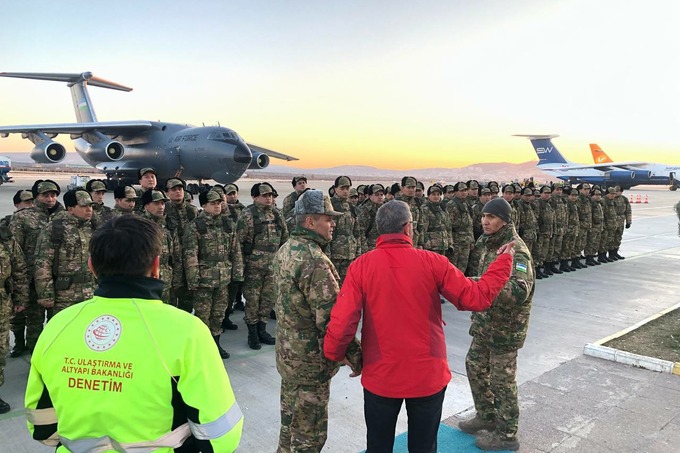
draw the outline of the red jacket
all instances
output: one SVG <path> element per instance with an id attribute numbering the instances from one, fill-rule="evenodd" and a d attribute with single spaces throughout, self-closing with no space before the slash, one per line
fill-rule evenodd
<path id="1" fill-rule="evenodd" d="M 508 280 L 511 271 L 512 257 L 508 254 L 501 254 L 478 282 L 467 278 L 443 256 L 429 251 L 414 248 L 409 237 L 402 234 L 387 234 L 379 237 L 375 249 L 361 256 L 351 264 L 333 309 L 324 342 L 324 353 L 330 360 L 343 361 L 347 346 L 354 337 L 363 312 L 361 339 L 363 354 L 362 385 L 369 391 L 380 396 L 394 398 L 412 398 L 428 396 L 438 392 L 447 385 L 451 378 L 447 358 L 440 298 L 440 293 L 460 310 L 482 311 L 488 308 Z"/>

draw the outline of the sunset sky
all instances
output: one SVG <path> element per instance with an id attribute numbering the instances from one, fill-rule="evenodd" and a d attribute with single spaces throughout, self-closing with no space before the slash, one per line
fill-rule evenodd
<path id="1" fill-rule="evenodd" d="M 462 166 L 480 162 L 524 162 L 537 159 L 528 141 L 511 134 L 561 134 L 554 142 L 567 157 L 578 162 L 592 162 L 588 143 L 598 143 L 614 160 L 641 160 L 680 164 L 680 27 L 680 4 L 677 0 L 617 1 L 460 0 L 404 1 L 400 0 L 288 1 L 134 1 L 100 2 L 28 0 L 3 4 L 0 72 L 92 72 L 97 76 L 135 88 L 129 94 L 93 87 L 89 90 L 99 120 L 157 120 L 195 124 L 221 124 L 237 131 L 246 141 L 301 158 L 290 164 L 306 168 L 346 165 L 367 165 L 395 169 Z M 0 125 L 75 122 L 69 89 L 62 83 L 0 78 Z M 0 153 L 31 150 L 34 144 L 17 136 L 0 139 Z M 67 136 L 55 138 L 73 150 Z"/>

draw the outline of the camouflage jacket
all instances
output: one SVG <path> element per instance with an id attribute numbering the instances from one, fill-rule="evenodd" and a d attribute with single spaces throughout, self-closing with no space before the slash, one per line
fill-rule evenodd
<path id="1" fill-rule="evenodd" d="M 241 202 L 239 202 L 232 204 L 227 204 L 227 209 L 226 213 L 232 221 L 234 225 L 236 225 L 241 214 L 245 207 Z M 223 215 L 225 212 L 223 209 Z"/>
<path id="2" fill-rule="evenodd" d="M 591 200 L 592 228 L 596 231 L 603 231 L 604 214 L 603 205 L 603 200 L 597 201 Z"/>
<path id="3" fill-rule="evenodd" d="M 555 234 L 563 234 L 566 228 L 567 218 L 568 214 L 567 199 L 565 196 L 560 196 L 553 194 L 549 201 L 550 205 L 552 206 L 555 213 Z"/>
<path id="4" fill-rule="evenodd" d="M 26 307 L 28 303 L 28 299 L 29 287 L 25 261 L 23 253 L 17 241 L 12 237 L 8 226 L 2 226 L 0 229 L 0 304 L 4 304 L 10 301 L 13 306 L 21 306 Z M 2 319 L 1 322 L 8 322 L 9 320 Z"/>
<path id="5" fill-rule="evenodd" d="M 467 242 L 472 243 L 474 239 L 472 225 L 472 218 L 469 211 L 469 208 L 464 200 L 454 197 L 446 206 L 446 210 L 449 217 L 452 230 L 452 239 L 453 243 L 462 243 Z"/>
<path id="6" fill-rule="evenodd" d="M 521 217 L 521 211 L 520 206 L 521 200 L 519 199 L 514 199 L 509 203 L 510 205 L 512 210 L 511 219 L 513 224 L 515 225 L 519 225 L 524 221 Z"/>
<path id="7" fill-rule="evenodd" d="M 548 201 L 539 198 L 536 202 L 537 209 L 536 212 L 536 216 L 538 227 L 538 232 L 539 236 L 552 236 L 554 233 L 555 213 Z"/>
<path id="8" fill-rule="evenodd" d="M 365 253 L 375 248 L 377 239 L 379 235 L 377 225 L 375 220 L 377 211 L 381 205 L 376 204 L 369 200 L 357 207 L 357 217 L 358 233 L 360 244 L 360 253 Z"/>
<path id="9" fill-rule="evenodd" d="M 88 267 L 89 249 L 89 243 L 94 230 L 91 221 L 82 220 L 67 212 L 63 211 L 54 215 L 48 225 L 41 231 L 36 243 L 34 278 L 37 295 L 39 303 L 44 306 L 45 302 L 66 302 L 75 303 L 92 298 L 95 287 L 95 280 Z"/>
<path id="10" fill-rule="evenodd" d="M 113 209 L 107 206 L 102 203 L 96 203 L 92 205 L 93 213 L 91 221 L 94 229 L 97 229 L 109 220 L 114 217 Z"/>
<path id="11" fill-rule="evenodd" d="M 42 204 L 36 202 L 36 206 L 32 208 L 28 208 L 15 212 L 10 223 L 10 229 L 11 233 L 23 251 L 27 267 L 29 281 L 33 280 L 36 247 L 38 236 L 50 221 L 51 217 L 64 210 L 63 206 L 58 202 L 50 213 Z"/>
<path id="12" fill-rule="evenodd" d="M 165 214 L 166 224 L 169 229 L 176 231 L 177 236 L 180 240 L 181 244 L 188 224 L 194 221 L 198 214 L 198 208 L 195 206 L 185 201 L 178 204 L 171 201 L 166 202 Z"/>
<path id="13" fill-rule="evenodd" d="M 157 217 L 152 215 L 145 210 L 140 214 L 144 217 L 156 223 L 162 228 L 164 236 L 163 239 L 163 246 L 160 257 L 160 274 L 159 278 L 164 282 L 165 292 L 171 288 L 180 288 L 183 284 L 183 268 L 180 242 L 176 231 L 169 229 L 166 224 L 165 216 Z"/>
<path id="14" fill-rule="evenodd" d="M 474 339 L 490 346 L 493 350 L 501 353 L 519 349 L 523 346 L 526 337 L 535 284 L 534 267 L 530 252 L 515 230 L 513 224 L 507 224 L 492 236 L 482 235 L 476 243 L 471 259 L 472 269 L 476 269 L 475 275 L 481 276 L 496 258 L 498 248 L 511 241 L 515 240 L 512 274 L 509 281 L 494 300 L 491 307 L 486 311 L 471 314 L 472 323 L 469 332 Z"/>
<path id="15" fill-rule="evenodd" d="M 423 240 L 422 211 L 419 205 L 416 197 L 408 197 L 401 194 L 394 198 L 408 204 L 412 215 L 413 227 L 413 246 L 415 247 L 422 248 L 423 244 Z"/>
<path id="16" fill-rule="evenodd" d="M 207 215 L 204 211 L 199 213 L 195 220 L 188 224 L 182 241 L 183 263 L 187 280 L 187 285 L 190 290 L 198 288 L 212 288 L 226 285 L 233 281 L 243 281 L 243 259 L 240 246 L 236 237 L 235 227 L 229 218 L 219 215 L 214 217 Z"/>
<path id="17" fill-rule="evenodd" d="M 479 202 L 479 196 L 468 195 L 465 200 L 469 207 L 472 208 Z"/>
<path id="18" fill-rule="evenodd" d="M 118 206 L 114 206 L 112 209 L 111 213 L 111 217 L 113 218 L 118 217 L 124 215 L 133 214 L 131 215 L 136 215 L 140 214 L 139 212 L 134 210 L 134 207 L 131 211 L 126 211 L 122 209 Z"/>
<path id="19" fill-rule="evenodd" d="M 482 218 L 482 210 L 484 206 L 479 200 L 472 208 L 471 213 L 472 220 L 473 224 L 473 234 L 475 242 L 483 233 L 481 222 Z"/>
<path id="20" fill-rule="evenodd" d="M 422 208 L 423 249 L 432 251 L 443 254 L 452 244 L 450 218 L 442 209 L 440 203 L 434 203 L 428 200 L 424 204 Z"/>
<path id="21" fill-rule="evenodd" d="M 609 230 L 614 230 L 618 225 L 618 219 L 615 200 L 611 200 L 605 197 L 603 198 L 604 204 L 603 212 L 604 216 L 604 229 Z"/>
<path id="22" fill-rule="evenodd" d="M 632 222 L 632 211 L 629 200 L 623 195 L 619 195 L 614 198 L 617 208 L 617 214 L 621 220 L 625 219 L 625 222 L 629 224 Z"/>
<path id="23" fill-rule="evenodd" d="M 284 217 L 287 227 L 291 232 L 295 227 L 296 220 L 295 218 L 294 211 L 295 203 L 299 197 L 299 195 L 295 190 L 285 197 L 283 201 L 283 205 L 281 211 Z"/>
<path id="24" fill-rule="evenodd" d="M 590 202 L 590 197 L 582 194 L 579 194 L 576 202 L 578 207 L 580 227 L 582 229 L 589 229 L 592 225 L 592 206 Z"/>
<path id="25" fill-rule="evenodd" d="M 567 206 L 568 210 L 567 223 L 567 227 L 564 233 L 576 234 L 579 230 L 580 224 L 579 215 L 579 211 L 578 202 L 574 201 L 575 202 L 568 201 Z"/>
<path id="26" fill-rule="evenodd" d="M 339 290 L 339 277 L 330 259 L 323 253 L 322 248 L 326 242 L 322 237 L 311 231 L 297 227 L 289 239 L 276 254 L 273 266 L 277 298 L 275 306 L 277 318 L 276 341 L 276 365 L 279 373 L 283 379 L 294 379 L 296 383 L 306 385 L 329 381 L 338 371 L 339 363 L 324 358 L 323 343 L 332 308 Z"/>
<path id="27" fill-rule="evenodd" d="M 281 212 L 276 208 L 266 208 L 253 204 L 244 209 L 239 219 L 236 227 L 238 240 L 241 245 L 244 261 L 251 264 L 259 263 L 261 267 L 269 268 L 274 255 L 279 248 L 288 238 L 288 231 Z"/>
<path id="28" fill-rule="evenodd" d="M 538 229 L 538 223 L 532 203 L 521 200 L 519 204 L 520 214 L 522 221 L 521 225 L 519 225 L 518 230 L 519 236 L 523 239 L 532 241 L 537 239 Z"/>
<path id="29" fill-rule="evenodd" d="M 343 212 L 342 216 L 335 217 L 336 226 L 333 231 L 333 238 L 329 245 L 330 257 L 333 260 L 354 260 L 359 254 L 359 249 L 358 226 L 353 206 L 346 200 L 342 199 L 335 194 L 331 199 L 334 211 Z"/>

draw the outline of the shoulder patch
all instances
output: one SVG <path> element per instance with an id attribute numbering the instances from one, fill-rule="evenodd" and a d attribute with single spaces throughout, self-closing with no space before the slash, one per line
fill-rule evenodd
<path id="1" fill-rule="evenodd" d="M 515 265 L 515 270 L 527 273 L 528 268 L 526 263 L 521 262 L 517 262 Z"/>

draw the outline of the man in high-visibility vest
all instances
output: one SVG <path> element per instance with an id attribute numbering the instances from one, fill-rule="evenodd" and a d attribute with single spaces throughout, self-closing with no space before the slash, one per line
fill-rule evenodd
<path id="1" fill-rule="evenodd" d="M 99 282 L 93 298 L 74 305 L 57 314 L 48 324 L 39 338 L 32 357 L 25 402 L 28 426 L 33 438 L 49 446 L 58 446 L 57 452 L 114 451 L 143 451 L 170 452 L 182 446 L 182 451 L 205 451 L 234 452 L 239 445 L 243 422 L 243 415 L 235 399 L 226 370 L 208 328 L 197 318 L 160 301 L 164 283 L 158 279 L 163 235 L 159 226 L 139 216 L 121 216 L 109 221 L 94 233 L 90 245 L 89 267 Z"/>

